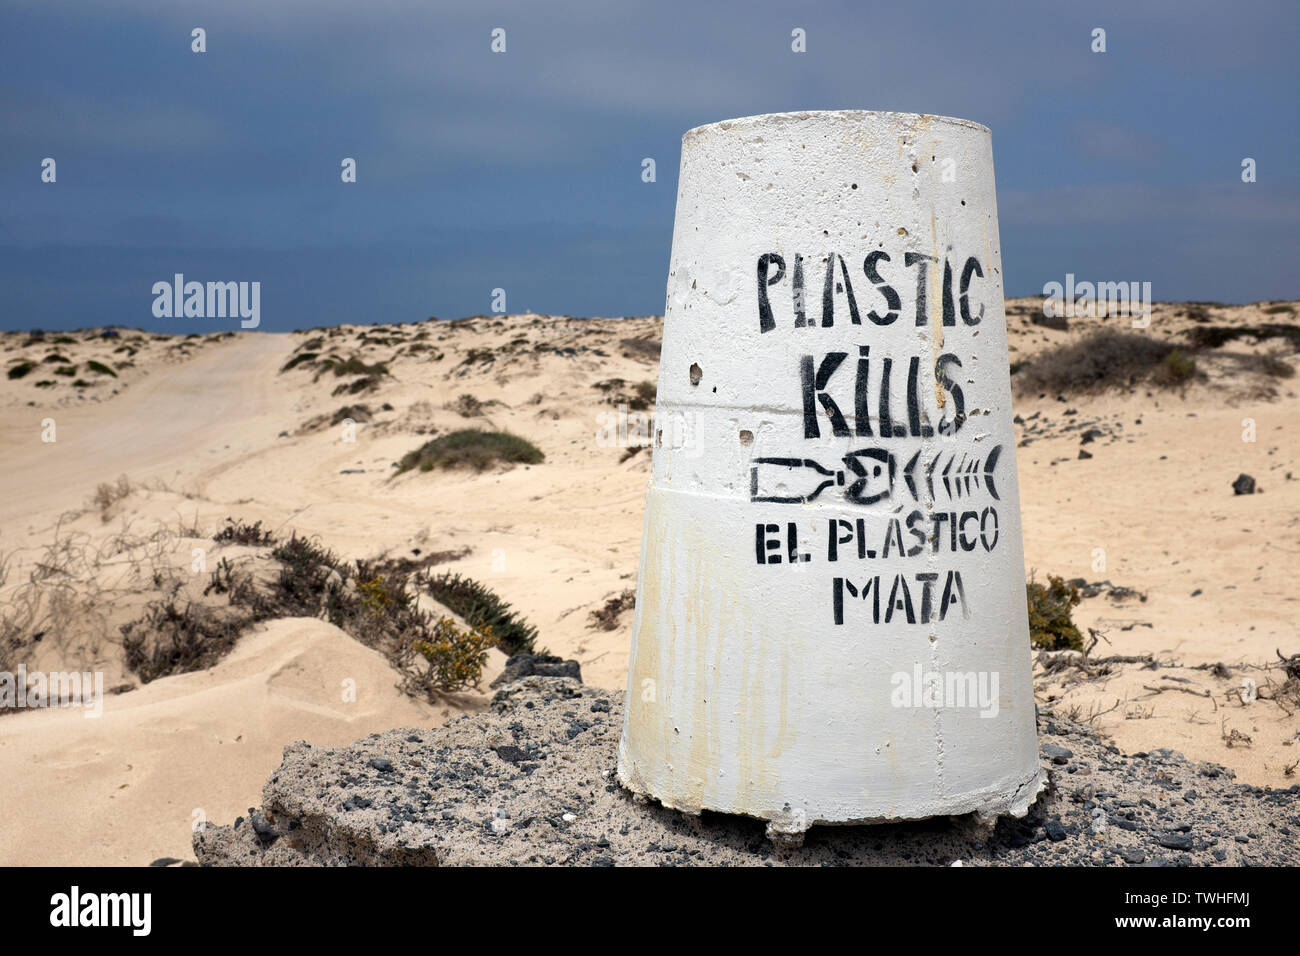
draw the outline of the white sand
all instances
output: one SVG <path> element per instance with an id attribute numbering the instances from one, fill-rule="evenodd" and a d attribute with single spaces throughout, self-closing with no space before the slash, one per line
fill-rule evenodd
<path id="1" fill-rule="evenodd" d="M 107 684 L 140 683 L 123 665 L 117 629 L 156 594 L 137 539 L 171 528 L 151 561 L 186 574 L 194 546 L 206 550 L 207 568 L 244 550 L 219 548 L 207 538 L 227 516 L 312 535 L 347 558 L 473 548 L 445 566 L 485 582 L 540 629 L 540 645 L 581 662 L 587 682 L 615 689 L 625 681 L 631 612 L 611 632 L 592 627 L 590 613 L 634 584 L 649 455 L 597 444 L 598 415 L 615 411 L 596 384 L 621 377 L 625 392 L 658 376 L 654 358 L 624 354 L 623 339 L 660 336 L 657 318 L 590 321 L 513 315 L 449 324 L 345 328 L 326 338 L 322 350 L 388 363 L 392 373 L 374 394 L 330 396 L 347 378 L 278 369 L 311 335 L 243 333 L 225 340 L 189 340 L 188 357 L 150 338 L 113 385 L 34 387 L 45 373 L 0 382 L 4 494 L 0 495 L 0 554 L 12 556 L 0 602 L 26 580 L 57 533 L 81 541 L 78 568 L 95 575 L 99 616 L 69 615 L 60 629 L 22 651 L 28 667 L 102 670 Z M 1147 602 L 1091 598 L 1078 607 L 1075 620 L 1107 634 L 1095 654 L 1156 655 L 1169 666 L 1153 671 L 1134 664 L 1087 683 L 1040 682 L 1040 705 L 1097 713 L 1096 725 L 1128 752 L 1166 746 L 1227 765 L 1252 784 L 1288 786 L 1285 767 L 1300 760 L 1300 722 L 1271 702 L 1231 703 L 1244 672 L 1265 686 L 1275 649 L 1297 653 L 1300 605 L 1291 585 L 1291 555 L 1300 555 L 1300 480 L 1300 447 L 1295 379 L 1275 379 L 1275 398 L 1250 397 L 1260 383 L 1213 379 L 1177 392 L 1017 400 L 1017 411 L 1063 424 L 1076 417 L 1124 423 L 1120 441 L 1087 444 L 1095 458 L 1079 461 L 1077 431 L 1019 447 L 1027 565 L 1039 573 L 1110 581 L 1147 593 Z M 385 659 L 325 623 L 298 619 L 271 623 L 208 672 L 166 678 L 107 699 L 102 719 L 87 720 L 77 711 L 41 711 L 0 718 L 0 800 L 13 824 L 0 830 L 0 863 L 144 863 L 158 856 L 188 857 L 193 813 L 224 821 L 254 805 L 285 744 L 297 739 L 333 745 L 394 725 L 431 725 L 486 703 L 486 695 L 459 697 L 434 707 L 402 696 Z M 477 426 L 503 428 L 528 438 L 546 453 L 546 463 L 484 472 L 410 472 L 394 478 L 392 463 L 437 432 Z M 21 347 L 22 336 L 8 335 L 0 359 L 58 351 L 76 362 L 112 355 L 113 341 Z M 1087 331 L 1053 332 L 1010 318 L 1014 360 Z M 339 425 L 303 430 L 304 423 L 352 403 L 366 403 L 375 415 L 348 444 Z M 1214 310 L 1216 324 L 1295 322 L 1295 314 L 1265 315 L 1254 306 Z M 136 490 L 103 512 L 87 503 L 98 485 L 125 474 Z M 1160 306 L 1150 334 L 1169 335 L 1189 322 Z M 1265 494 L 1234 497 L 1230 485 L 1240 471 L 1255 475 Z M 468 419 L 447 406 L 464 393 L 490 404 Z M 419 331 L 443 358 L 404 352 Z M 1223 679 L 1197 667 L 1218 662 L 1250 668 Z M 1277 351 L 1272 344 L 1229 343 L 1221 352 Z M 1245 417 L 1256 419 L 1258 442 L 1240 441 Z M 340 698 L 347 677 L 361 689 L 356 704 Z M 57 442 L 39 440 L 45 418 L 55 419 Z M 1233 729 L 1252 737 L 1249 746 L 1223 739 Z M 1093 570 L 1095 548 L 1105 549 L 1106 570 Z M 197 523 L 204 537 L 174 533 Z"/>

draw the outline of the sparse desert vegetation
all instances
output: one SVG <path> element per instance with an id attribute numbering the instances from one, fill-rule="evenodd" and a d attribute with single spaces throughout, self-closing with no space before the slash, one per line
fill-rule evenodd
<path id="1" fill-rule="evenodd" d="M 285 741 L 262 739 L 250 727 L 293 727 L 285 734 L 343 742 L 384 727 L 441 722 L 485 706 L 484 684 L 505 666 L 505 655 L 545 645 L 601 688 L 624 685 L 649 454 L 640 444 L 608 450 L 594 437 L 614 406 L 653 410 L 662 329 L 659 319 L 583 320 L 529 315 L 193 338 L 134 334 L 0 335 L 7 368 L 32 362 L 23 378 L 0 377 L 0 398 L 30 417 L 23 443 L 10 447 L 20 479 L 0 507 L 12 571 L 0 575 L 0 665 L 91 661 L 125 694 L 112 725 L 140 721 L 130 751 L 101 740 L 105 758 L 175 784 L 167 799 L 191 806 L 182 781 L 231 771 L 232 742 L 273 763 Z M 1129 752 L 1168 745 L 1226 764 L 1248 781 L 1284 785 L 1299 714 L 1284 663 L 1300 652 L 1286 618 L 1284 549 L 1300 548 L 1289 520 L 1300 484 L 1291 438 L 1297 316 L 1279 305 L 1157 304 L 1149 329 L 1132 329 L 1124 317 L 1043 324 L 1037 300 L 1008 303 L 1008 338 L 1016 371 L 1016 451 L 1027 563 L 1053 572 L 1025 585 L 1035 632 L 1036 701 L 1043 713 L 1087 719 Z M 1153 342 L 1132 363 L 1120 347 L 1097 360 L 1063 351 L 1107 329 Z M 33 722 L 10 753 L 73 755 Z M 742 421 L 736 458 L 766 453 L 770 437 L 758 422 Z M 1096 546 L 1108 550 L 1115 587 L 1087 569 Z M 143 817 L 151 811 L 133 786 L 119 792 L 120 808 Z M 213 729 L 202 741 L 165 733 L 179 719 Z M 58 443 L 33 447 L 36 423 L 57 419 Z M 57 512 L 69 499 L 83 504 L 48 547 Z M 340 702 L 340 681 L 358 675 L 358 703 Z M 1243 678 L 1258 681 L 1259 702 L 1242 711 Z M 1240 473 L 1253 475 L 1256 494 L 1233 494 Z M 87 437 L 94 441 L 93 468 L 74 454 Z M 1215 705 L 1226 712 L 1236 737 L 1222 737 Z M 1164 555 L 1173 526 L 1187 550 Z M 1240 442 L 1245 418 L 1255 423 L 1257 442 Z M 1050 381 L 1035 389 L 1022 384 L 1046 367 Z M 1237 657 L 1223 659 L 1223 634 L 1234 636 Z M 93 359 L 118 371 L 116 379 L 88 368 Z M 179 490 L 161 493 L 151 481 L 162 475 Z M 331 396 L 360 382 L 365 395 Z M 1225 441 L 1238 453 L 1226 473 Z M 200 387 L 209 409 L 189 400 Z"/>
<path id="2" fill-rule="evenodd" d="M 220 544 L 233 544 L 258 547 L 266 547 L 275 544 L 275 536 L 270 530 L 262 528 L 261 520 L 251 523 L 237 521 L 228 517 L 220 530 L 211 537 L 213 541 Z"/>
<path id="3" fill-rule="evenodd" d="M 428 669 L 415 678 L 415 684 L 446 692 L 471 689 L 479 686 L 489 650 L 499 643 L 490 626 L 479 629 L 462 629 L 449 618 L 437 619 L 429 636 L 415 641 L 412 647 L 427 661 Z"/>
<path id="4" fill-rule="evenodd" d="M 1148 328 L 1131 330 L 1123 319 L 1081 319 L 1054 329 L 1026 357 L 1012 346 L 1012 382 L 1017 396 L 1096 395 L 1109 391 L 1151 389 L 1182 390 L 1198 385 L 1231 390 L 1237 397 L 1273 398 L 1281 382 L 1295 376 L 1295 357 L 1300 351 L 1300 324 L 1275 321 L 1227 322 L 1233 308 L 1217 303 L 1190 303 L 1180 307 L 1157 306 Z M 1294 312 L 1272 306 L 1260 310 L 1264 316 L 1293 316 Z M 1029 326 L 1050 327 L 1037 319 L 1030 308 Z M 1025 315 L 1023 307 L 1008 305 L 1008 315 Z"/>
<path id="5" fill-rule="evenodd" d="M 1046 650 L 1073 650 L 1080 651 L 1084 649 L 1083 637 L 1072 618 L 1072 611 L 1081 601 L 1078 587 L 1059 576 L 1049 576 L 1047 586 L 1031 578 L 1026 587 L 1031 646 Z"/>
<path id="6" fill-rule="evenodd" d="M 462 393 L 448 407 L 461 416 L 467 418 L 477 417 L 483 413 L 485 405 L 473 395 Z"/>
<path id="7" fill-rule="evenodd" d="M 1128 388 L 1155 377 L 1169 357 L 1178 352 L 1177 346 L 1133 332 L 1104 329 L 1093 332 L 1079 341 L 1067 343 L 1044 350 L 1019 368 L 1012 381 L 1019 393 L 1086 393 L 1121 387 Z M 1195 374 L 1194 363 L 1187 375 Z M 1157 384 L 1167 384 L 1163 378 Z"/>
<path id="8" fill-rule="evenodd" d="M 189 601 L 179 603 L 173 598 L 149 603 L 142 618 L 123 625 L 122 632 L 126 665 L 145 685 L 159 678 L 206 669 L 214 665 L 233 649 L 240 635 L 253 620 L 252 616 L 227 609 L 220 609 Z"/>
<path id="9" fill-rule="evenodd" d="M 623 405 L 634 411 L 644 411 L 653 407 L 656 399 L 657 387 L 653 381 L 640 381 L 630 385 L 622 378 L 614 378 L 597 382 L 594 387 L 604 395 L 605 401 L 616 406 Z"/>
<path id="10" fill-rule="evenodd" d="M 502 646 L 512 653 L 536 650 L 537 628 L 526 621 L 496 594 L 475 580 L 448 572 L 437 575 L 424 577 L 419 583 L 431 596 L 478 629 L 490 629 Z"/>
<path id="11" fill-rule="evenodd" d="M 306 365 L 315 362 L 319 356 L 319 352 L 307 351 L 296 353 L 288 362 L 281 367 L 281 372 L 287 372 L 301 365 Z"/>
<path id="12" fill-rule="evenodd" d="M 603 606 L 589 613 L 591 627 L 606 631 L 613 631 L 618 627 L 623 613 L 635 607 L 635 591 L 631 589 L 626 589 L 618 595 L 607 599 Z"/>
<path id="13" fill-rule="evenodd" d="M 620 346 L 623 356 L 658 365 L 662 344 L 659 339 L 648 337 L 627 337 L 620 340 Z"/>
<path id="14" fill-rule="evenodd" d="M 223 558 L 210 576 L 203 597 L 225 597 L 225 603 L 179 598 L 174 590 L 147 604 L 142 616 L 121 626 L 127 665 L 145 684 L 162 677 L 209 668 L 232 650 L 242 635 L 255 624 L 280 618 L 320 617 L 388 657 L 405 692 L 429 698 L 478 686 L 488 650 L 499 643 L 491 622 L 499 622 L 512 639 L 517 639 L 523 626 L 496 595 L 479 585 L 473 589 L 475 622 L 468 628 L 420 607 L 416 595 L 424 583 L 421 573 L 436 560 L 436 556 L 417 564 L 405 561 L 349 561 L 308 538 L 292 535 L 280 543 L 258 523 L 228 521 L 213 537 L 214 542 L 270 549 L 265 563 L 275 571 L 261 574 Z"/>
<path id="15" fill-rule="evenodd" d="M 94 505 L 99 510 L 102 521 L 108 522 L 110 515 L 110 511 L 116 503 L 128 497 L 133 492 L 133 487 L 127 476 L 123 475 L 114 483 L 101 483 L 97 488 L 92 500 Z"/>
<path id="16" fill-rule="evenodd" d="M 0 403 L 46 406 L 109 400 L 155 368 L 182 362 L 200 353 L 210 344 L 229 340 L 235 334 L 229 332 L 187 336 L 149 335 L 130 329 L 79 330 L 74 334 L 51 335 L 43 332 L 0 333 L 0 349 L 10 354 L 2 381 L 16 386 L 0 390 Z M 30 374 L 37 369 L 54 374 L 54 379 Z"/>
<path id="17" fill-rule="evenodd" d="M 318 364 L 321 370 L 317 377 L 327 371 L 331 371 L 335 377 L 339 377 L 359 375 L 378 378 L 389 374 L 388 366 L 382 362 L 368 364 L 355 355 L 345 360 L 322 359 Z"/>
<path id="18" fill-rule="evenodd" d="M 492 432 L 479 429 L 462 429 L 433 439 L 403 457 L 398 464 L 398 474 L 414 469 L 426 472 L 435 469 L 467 468 L 476 471 L 482 471 L 499 463 L 537 464 L 544 461 L 544 455 L 534 444 L 519 436 L 503 432 Z"/>

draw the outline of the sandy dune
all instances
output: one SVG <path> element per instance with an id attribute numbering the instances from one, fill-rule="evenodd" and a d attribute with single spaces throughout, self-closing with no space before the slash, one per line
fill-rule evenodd
<path id="1" fill-rule="evenodd" d="M 278 766 L 285 744 L 305 736 L 317 744 L 343 744 L 370 733 L 405 725 L 430 726 L 440 722 L 434 708 L 392 691 L 392 671 L 386 659 L 329 624 L 308 619 L 284 619 L 246 637 L 230 655 L 212 669 L 155 681 L 133 692 L 106 697 L 103 716 L 93 720 L 77 708 L 20 714 L 0 721 L 0 763 L 4 768 L 4 796 L 12 824 L 22 806 L 22 826 L 6 826 L 0 836 L 0 859 L 6 864 L 84 865 L 95 864 L 138 865 L 161 857 L 190 858 L 191 827 L 209 820 L 225 822 L 258 802 L 248 782 L 265 778 Z M 353 681 L 355 700 L 344 700 L 345 681 Z"/>
<path id="2" fill-rule="evenodd" d="M 180 486 L 218 462 L 265 447 L 275 436 L 283 416 L 283 395 L 274 376 L 284 353 L 284 342 L 272 336 L 245 335 L 213 346 L 185 363 L 162 367 L 125 390 L 108 404 L 88 403 L 61 408 L 16 407 L 0 423 L 0 447 L 5 448 L 8 477 L 6 494 L 0 504 L 0 527 L 34 523 L 82 502 L 100 482 L 126 473 L 136 482 L 159 480 Z M 54 419 L 57 440 L 46 444 L 39 439 L 45 418 Z"/>
<path id="3" fill-rule="evenodd" d="M 96 578 L 114 609 L 26 647 L 23 658 L 47 669 L 95 667 L 110 685 L 137 681 L 123 665 L 117 632 L 154 595 L 158 571 L 187 576 L 193 547 L 204 548 L 210 562 L 241 552 L 214 546 L 209 537 L 227 516 L 313 536 L 348 558 L 471 550 L 444 565 L 490 586 L 540 629 L 540 645 L 581 662 L 587 682 L 610 689 L 624 684 L 631 613 L 616 615 L 612 631 L 595 626 L 590 615 L 634 585 L 649 453 L 598 441 L 596 433 L 656 375 L 659 319 L 581 320 L 525 315 L 203 340 L 188 356 L 142 350 L 115 394 L 84 401 L 29 379 L 0 380 L 0 449 L 6 464 L 0 501 L 0 551 L 10 561 L 0 600 L 29 578 L 60 533 L 88 543 L 71 581 Z M 1092 721 L 1128 752 L 1170 747 L 1227 765 L 1250 783 L 1287 787 L 1300 759 L 1300 720 L 1272 701 L 1241 702 L 1241 682 L 1250 677 L 1263 692 L 1281 678 L 1274 652 L 1300 653 L 1300 604 L 1290 585 L 1289 557 L 1300 552 L 1300 462 L 1295 378 L 1246 374 L 1238 355 L 1275 354 L 1294 368 L 1296 358 L 1273 339 L 1247 337 L 1197 356 L 1204 377 L 1179 390 L 1120 389 L 1100 395 L 1020 394 L 1020 467 L 1027 564 L 1033 571 L 1133 589 L 1084 599 L 1075 620 L 1104 634 L 1092 657 L 1126 657 L 1094 672 L 1037 668 L 1040 705 Z M 271 624 L 210 671 L 169 677 L 109 698 L 99 721 L 74 712 L 44 711 L 0 718 L 0 802 L 32 826 L 0 832 L 0 863 L 142 863 L 160 855 L 186 856 L 193 810 L 224 820 L 257 803 L 260 786 L 288 742 L 338 743 L 403 722 L 430 726 L 487 699 L 466 697 L 434 707 L 402 696 L 384 658 L 323 623 L 299 619 Z M 396 472 L 395 462 L 434 435 L 468 427 L 505 429 L 532 440 L 547 456 L 541 464 L 472 472 Z M 1023 300 L 1008 304 L 1013 363 L 1082 337 L 1093 326 L 1076 321 L 1067 332 L 1031 323 Z M 1295 313 L 1242 305 L 1208 310 L 1215 325 L 1297 324 Z M 1159 305 L 1148 335 L 1176 339 L 1204 320 L 1180 305 Z M 384 364 L 385 372 L 337 376 L 311 362 L 280 371 L 302 353 Z M 103 507 L 88 503 L 97 486 L 125 474 L 134 490 Z M 1231 483 L 1242 471 L 1255 476 L 1264 494 L 1234 496 Z M 5 340 L 10 364 L 51 348 Z M 339 683 L 350 675 L 366 690 L 355 705 L 340 702 Z M 354 434 L 331 420 L 346 407 L 358 424 Z M 56 420 L 57 442 L 39 440 L 45 418 Z M 1257 441 L 1243 442 L 1243 419 L 1254 419 Z M 162 540 L 145 562 L 142 537 Z"/>

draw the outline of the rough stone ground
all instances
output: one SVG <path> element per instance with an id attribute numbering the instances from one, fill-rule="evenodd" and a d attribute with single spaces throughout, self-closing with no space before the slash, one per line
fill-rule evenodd
<path id="1" fill-rule="evenodd" d="M 1238 785 L 1224 767 L 1193 763 L 1171 750 L 1124 756 L 1085 725 L 1045 715 L 1039 719 L 1040 753 L 1051 782 L 1024 820 L 1001 819 L 994 828 L 981 826 L 969 817 L 858 827 L 814 827 L 800 849 L 777 849 L 765 838 L 763 822 L 708 813 L 695 820 L 628 794 L 613 778 L 624 696 L 589 687 L 569 678 L 529 676 L 500 689 L 489 713 L 467 716 L 435 730 L 401 729 L 373 735 L 343 748 L 315 748 L 300 742 L 286 748 L 283 763 L 263 789 L 263 806 L 229 826 L 210 826 L 193 839 L 198 861 L 204 865 L 956 865 L 1296 865 L 1300 860 L 1300 786 L 1278 791 Z"/>

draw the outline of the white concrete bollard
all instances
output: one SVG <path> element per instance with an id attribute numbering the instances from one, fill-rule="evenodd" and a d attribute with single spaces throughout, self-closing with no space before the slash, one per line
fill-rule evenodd
<path id="1" fill-rule="evenodd" d="M 684 135 L 629 677 L 618 777 L 626 787 L 688 813 L 709 809 L 767 819 L 769 836 L 796 843 L 812 824 L 869 822 L 966 813 L 1023 815 L 1043 785 L 1037 754 L 1017 478 L 990 131 L 969 121 L 924 115 L 847 111 L 763 115 L 702 126 Z"/>

